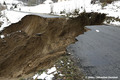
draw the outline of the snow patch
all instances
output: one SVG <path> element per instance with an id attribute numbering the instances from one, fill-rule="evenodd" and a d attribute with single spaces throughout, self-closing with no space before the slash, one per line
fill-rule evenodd
<path id="1" fill-rule="evenodd" d="M 0 36 L 2 39 L 6 37 L 4 35 L 0 35 Z"/>
<path id="2" fill-rule="evenodd" d="M 52 67 L 52 68 L 47 70 L 47 72 L 43 72 L 43 73 L 39 75 L 40 74 L 36 74 L 34 77 L 33 75 L 33 79 L 39 79 L 52 80 L 52 79 L 54 76 L 54 74 L 57 74 L 57 70 L 56 67 Z"/>
<path id="3" fill-rule="evenodd" d="M 48 74 L 52 73 L 56 71 L 56 67 L 52 67 L 50 70 L 49 68 L 47 73 Z"/>
<path id="4" fill-rule="evenodd" d="M 96 32 L 101 32 L 98 30 L 96 30 Z"/>

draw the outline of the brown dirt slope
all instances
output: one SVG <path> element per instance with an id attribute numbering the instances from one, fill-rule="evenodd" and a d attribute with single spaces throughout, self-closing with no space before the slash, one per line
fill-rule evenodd
<path id="1" fill-rule="evenodd" d="M 84 27 L 86 25 L 100 24 L 104 21 L 105 17 L 105 14 L 91 13 L 81 13 L 79 17 L 75 18 L 68 19 L 62 18 L 43 18 L 39 16 L 33 15 L 28 15 L 23 18 L 22 19 L 22 20 L 17 23 L 11 25 L 3 30 L 3 31 L 0 33 L 5 35 L 5 37 L 4 39 L 0 39 L 0 77 L 2 77 L 2 80 L 4 80 L 4 78 L 17 78 L 22 77 L 28 75 L 32 72 L 49 67 L 58 57 L 64 54 L 65 54 L 66 46 L 67 46 L 72 43 L 75 42 L 75 37 L 79 35 L 80 34 L 84 33 L 85 30 Z"/>

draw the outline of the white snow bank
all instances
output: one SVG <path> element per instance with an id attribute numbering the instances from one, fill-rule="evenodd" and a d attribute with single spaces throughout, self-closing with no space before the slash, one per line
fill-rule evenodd
<path id="1" fill-rule="evenodd" d="M 120 2 L 120 1 L 116 1 L 111 4 L 109 4 L 106 6 L 102 6 L 102 5 L 101 3 L 91 4 L 91 0 L 72 0 L 68 1 L 65 1 L 56 3 L 46 4 L 41 4 L 36 6 L 28 7 L 24 7 L 26 6 L 21 7 L 21 11 L 33 12 L 38 13 L 48 13 L 53 12 L 55 14 L 61 15 L 60 14 L 61 11 L 65 11 L 65 13 L 69 13 L 74 11 L 75 9 L 79 9 L 80 11 L 80 13 L 84 11 L 85 10 L 87 12 L 97 12 L 104 13 L 108 14 L 108 16 L 116 17 L 120 17 L 120 4 L 119 6 Z M 15 9 L 18 10 L 20 9 Z M 47 0 L 49 1 L 51 0 Z"/>
<path id="2" fill-rule="evenodd" d="M 5 16 L 8 18 L 11 23 L 15 23 L 19 21 L 20 19 L 21 21 L 21 17 L 22 18 L 29 13 L 25 13 L 13 11 L 7 11 L 6 9 L 5 14 Z"/>
<path id="3" fill-rule="evenodd" d="M 65 12 L 64 14 L 63 12 L 64 15 L 67 15 L 65 13 L 66 13 L 71 13 L 75 11 L 75 9 L 81 10 L 78 12 L 81 13 L 84 11 L 89 12 L 96 12 L 103 13 L 107 14 L 107 16 L 115 17 L 116 18 L 120 18 L 120 1 L 116 1 L 112 3 L 107 5 L 108 6 L 102 6 L 102 4 L 101 3 L 91 4 L 90 5 L 91 1 L 92 0 L 69 0 L 71 1 L 66 1 L 55 3 L 47 4 L 49 3 L 45 4 L 41 4 L 36 6 L 27 7 L 29 6 L 20 6 L 17 8 L 15 10 L 27 12 L 38 13 L 49 13 L 53 12 L 55 14 L 60 15 L 62 15 L 60 14 L 62 10 L 63 11 Z M 0 29 L 0 31 L 4 29 L 3 28 L 11 24 L 11 23 L 15 23 L 19 21 L 20 19 L 26 15 L 27 15 L 27 13 L 23 13 L 14 11 L 8 11 L 6 10 L 1 13 L 5 16 L 1 18 L 0 17 L 0 21 L 3 21 L 4 23 Z M 14 1 L 12 0 L 5 0 L 11 3 Z M 114 22 L 114 24 L 118 24 L 119 26 L 119 22 Z M 49 2 L 52 0 L 48 0 Z M 4 0 L 0 0 L 2 1 Z"/>
<path id="4" fill-rule="evenodd" d="M 12 23 L 15 23 L 20 21 L 21 19 L 22 18 L 29 13 L 24 13 L 13 11 L 3 10 L 5 11 L 0 12 L 2 13 L 2 17 L 0 19 L 1 23 L 2 21 L 3 23 L 0 28 L 0 31 L 4 29 L 4 28 L 8 26 Z"/>
<path id="5" fill-rule="evenodd" d="M 116 22 L 110 22 L 110 24 L 120 26 L 120 22 L 118 21 L 114 21 Z"/>
<path id="6" fill-rule="evenodd" d="M 61 13 L 60 12 L 65 10 L 67 12 L 72 12 L 76 9 L 80 9 L 82 12 L 85 6 L 88 7 L 89 7 L 91 0 L 69 0 L 71 1 L 66 1 L 55 3 L 50 2 L 52 3 L 50 4 L 49 5 L 47 1 L 47 4 L 41 4 L 36 6 L 28 7 L 24 7 L 26 6 L 21 7 L 21 11 L 33 12 L 38 13 L 50 13 L 52 11 L 57 14 Z M 14 10 L 18 10 L 20 9 L 16 9 Z M 49 0 L 48 0 L 49 2 L 51 1 Z"/>
<path id="7" fill-rule="evenodd" d="M 108 6 L 105 6 L 103 10 L 102 8 L 99 12 L 105 13 L 109 15 L 106 16 L 111 16 L 116 18 L 120 18 L 120 1 L 116 1 L 112 3 L 107 5 Z"/>
<path id="8" fill-rule="evenodd" d="M 18 10 L 18 12 L 20 8 L 20 11 L 28 12 L 37 13 L 50 13 L 51 11 L 51 4 L 40 4 L 42 5 L 38 5 L 33 7 L 23 6 L 19 8 L 14 9 L 14 10 Z"/>
<path id="9" fill-rule="evenodd" d="M 120 21 L 110 21 L 108 24 L 105 20 L 104 24 L 111 25 L 120 26 Z"/>

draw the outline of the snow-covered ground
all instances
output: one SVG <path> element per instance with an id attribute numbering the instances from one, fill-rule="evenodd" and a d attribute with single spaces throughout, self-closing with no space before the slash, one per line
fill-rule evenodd
<path id="1" fill-rule="evenodd" d="M 0 0 L 0 3 L 4 3 L 4 1 L 7 3 L 11 3 L 15 0 Z"/>
<path id="2" fill-rule="evenodd" d="M 0 4 L 4 6 L 5 7 L 6 7 L 8 8 L 0 12 L 1 14 L 0 13 L 1 18 L 0 16 L 0 22 L 2 22 L 2 24 L 0 28 L 0 32 L 1 31 L 6 27 L 13 23 L 15 23 L 19 21 L 20 19 L 21 21 L 21 17 L 22 18 L 26 15 L 28 14 L 26 13 L 24 13 L 16 12 L 9 9 L 14 5 L 11 4 L 18 4 L 18 7 L 22 6 L 23 3 L 16 0 L 0 0 Z M 5 3 L 7 5 L 4 5 L 4 1 Z"/>
<path id="3" fill-rule="evenodd" d="M 109 4 L 103 7 L 103 5 L 101 3 L 91 4 L 91 0 L 73 0 L 60 2 L 56 3 L 52 3 L 51 0 L 47 0 L 51 2 L 51 4 L 48 4 L 49 2 L 45 4 L 41 4 L 36 6 L 31 7 L 25 6 L 21 6 L 18 8 L 14 10 L 19 10 L 20 7 L 21 9 L 21 11 L 33 12 L 38 13 L 50 13 L 52 10 L 54 14 L 60 14 L 61 11 L 65 11 L 67 13 L 74 12 L 75 9 L 79 9 L 80 11 L 80 13 L 84 11 L 85 10 L 87 12 L 96 12 L 105 13 L 109 15 L 107 16 L 120 17 L 120 1 L 116 1 L 111 4 Z"/>
<path id="4" fill-rule="evenodd" d="M 119 15 L 120 11 L 120 1 L 116 1 L 111 4 L 106 4 L 108 5 L 104 6 L 100 3 L 98 2 L 95 4 L 91 4 L 91 0 L 73 0 L 60 2 L 56 3 L 52 3 L 51 0 L 47 0 L 44 4 L 42 4 L 35 6 L 27 7 L 29 6 L 19 6 L 13 10 L 22 11 L 28 12 L 39 13 L 50 13 L 52 12 L 57 15 L 61 15 L 61 12 L 63 12 L 65 13 L 63 14 L 68 13 L 66 14 L 71 13 L 75 11 L 75 9 L 79 10 L 79 13 L 81 13 L 85 11 L 88 12 L 96 12 L 103 13 L 107 14 L 107 16 L 115 17 L 116 18 L 120 18 L 120 13 Z M 20 19 L 26 15 L 28 14 L 26 13 L 27 14 L 18 12 L 8 10 L 4 10 L 3 12 L 2 10 L 2 15 L 3 15 L 0 19 L 1 22 L 2 20 L 3 24 L 0 29 L 0 31 L 4 29 L 3 28 L 11 24 L 12 23 L 18 22 Z M 3 3 L 5 1 L 6 3 L 10 3 L 11 4 L 15 2 L 17 0 L 0 0 L 0 3 Z M 115 22 L 111 22 L 111 24 L 115 24 L 119 25 L 120 23 L 119 21 Z M 10 5 L 8 5 L 8 9 L 10 9 Z M 104 23 L 106 23 L 105 21 Z"/>
<path id="5" fill-rule="evenodd" d="M 17 23 L 18 22 L 26 15 L 29 15 L 26 13 L 22 13 L 14 11 L 13 11 L 3 10 L 5 11 L 1 11 L 0 23 L 1 21 L 2 23 L 2 25 L 0 27 L 0 31 L 4 30 L 5 27 L 7 27 L 13 23 Z M 0 35 L 0 38 L 4 38 L 5 36 L 4 35 Z"/>
<path id="6" fill-rule="evenodd" d="M 49 12 L 53 11 L 53 13 L 58 14 L 60 14 L 61 11 L 65 11 L 67 13 L 72 12 L 76 9 L 80 9 L 80 12 L 83 12 L 84 11 L 84 7 L 87 5 L 89 7 L 91 0 L 72 0 L 55 3 L 52 3 L 51 0 L 47 0 L 50 2 L 44 2 L 46 3 L 42 4 L 32 7 L 24 6 L 20 7 L 16 9 L 14 10 L 19 10 L 19 8 L 21 9 L 21 11 L 33 12 L 38 13 L 51 13 Z"/>
<path id="7" fill-rule="evenodd" d="M 113 20 L 107 21 L 108 20 L 104 21 L 104 24 L 111 25 L 120 26 L 120 21 Z"/>
<path id="8" fill-rule="evenodd" d="M 27 13 L 23 13 L 12 11 L 5 10 L 1 12 L 2 17 L 1 15 L 0 19 L 1 23 L 2 21 L 3 23 L 0 28 L 0 31 L 4 29 L 4 28 L 8 26 L 12 23 L 15 23 L 21 20 L 21 18 L 23 18 L 26 14 L 27 16 Z"/>

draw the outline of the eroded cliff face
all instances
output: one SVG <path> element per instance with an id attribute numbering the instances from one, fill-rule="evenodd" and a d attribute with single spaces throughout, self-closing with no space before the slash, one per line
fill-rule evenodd
<path id="1" fill-rule="evenodd" d="M 85 25 L 101 24 L 104 20 L 105 18 L 105 14 L 91 13 L 85 14 L 87 13 L 82 13 L 79 17 L 75 18 L 68 19 L 64 18 L 43 18 L 39 16 L 33 15 L 28 15 L 23 18 L 22 19 L 22 20 L 17 23 L 13 24 L 6 28 L 0 33 L 6 36 L 5 37 L 4 39 L 0 39 L 0 77 L 2 77 L 2 80 L 4 80 L 4 78 L 16 78 L 23 77 L 30 74 L 31 73 L 41 69 L 44 69 L 52 65 L 56 59 L 57 59 L 62 55 L 64 55 L 66 51 L 66 47 L 70 44 L 74 42 L 75 42 L 75 37 L 79 35 L 84 33 L 86 31 L 84 28 Z"/>

